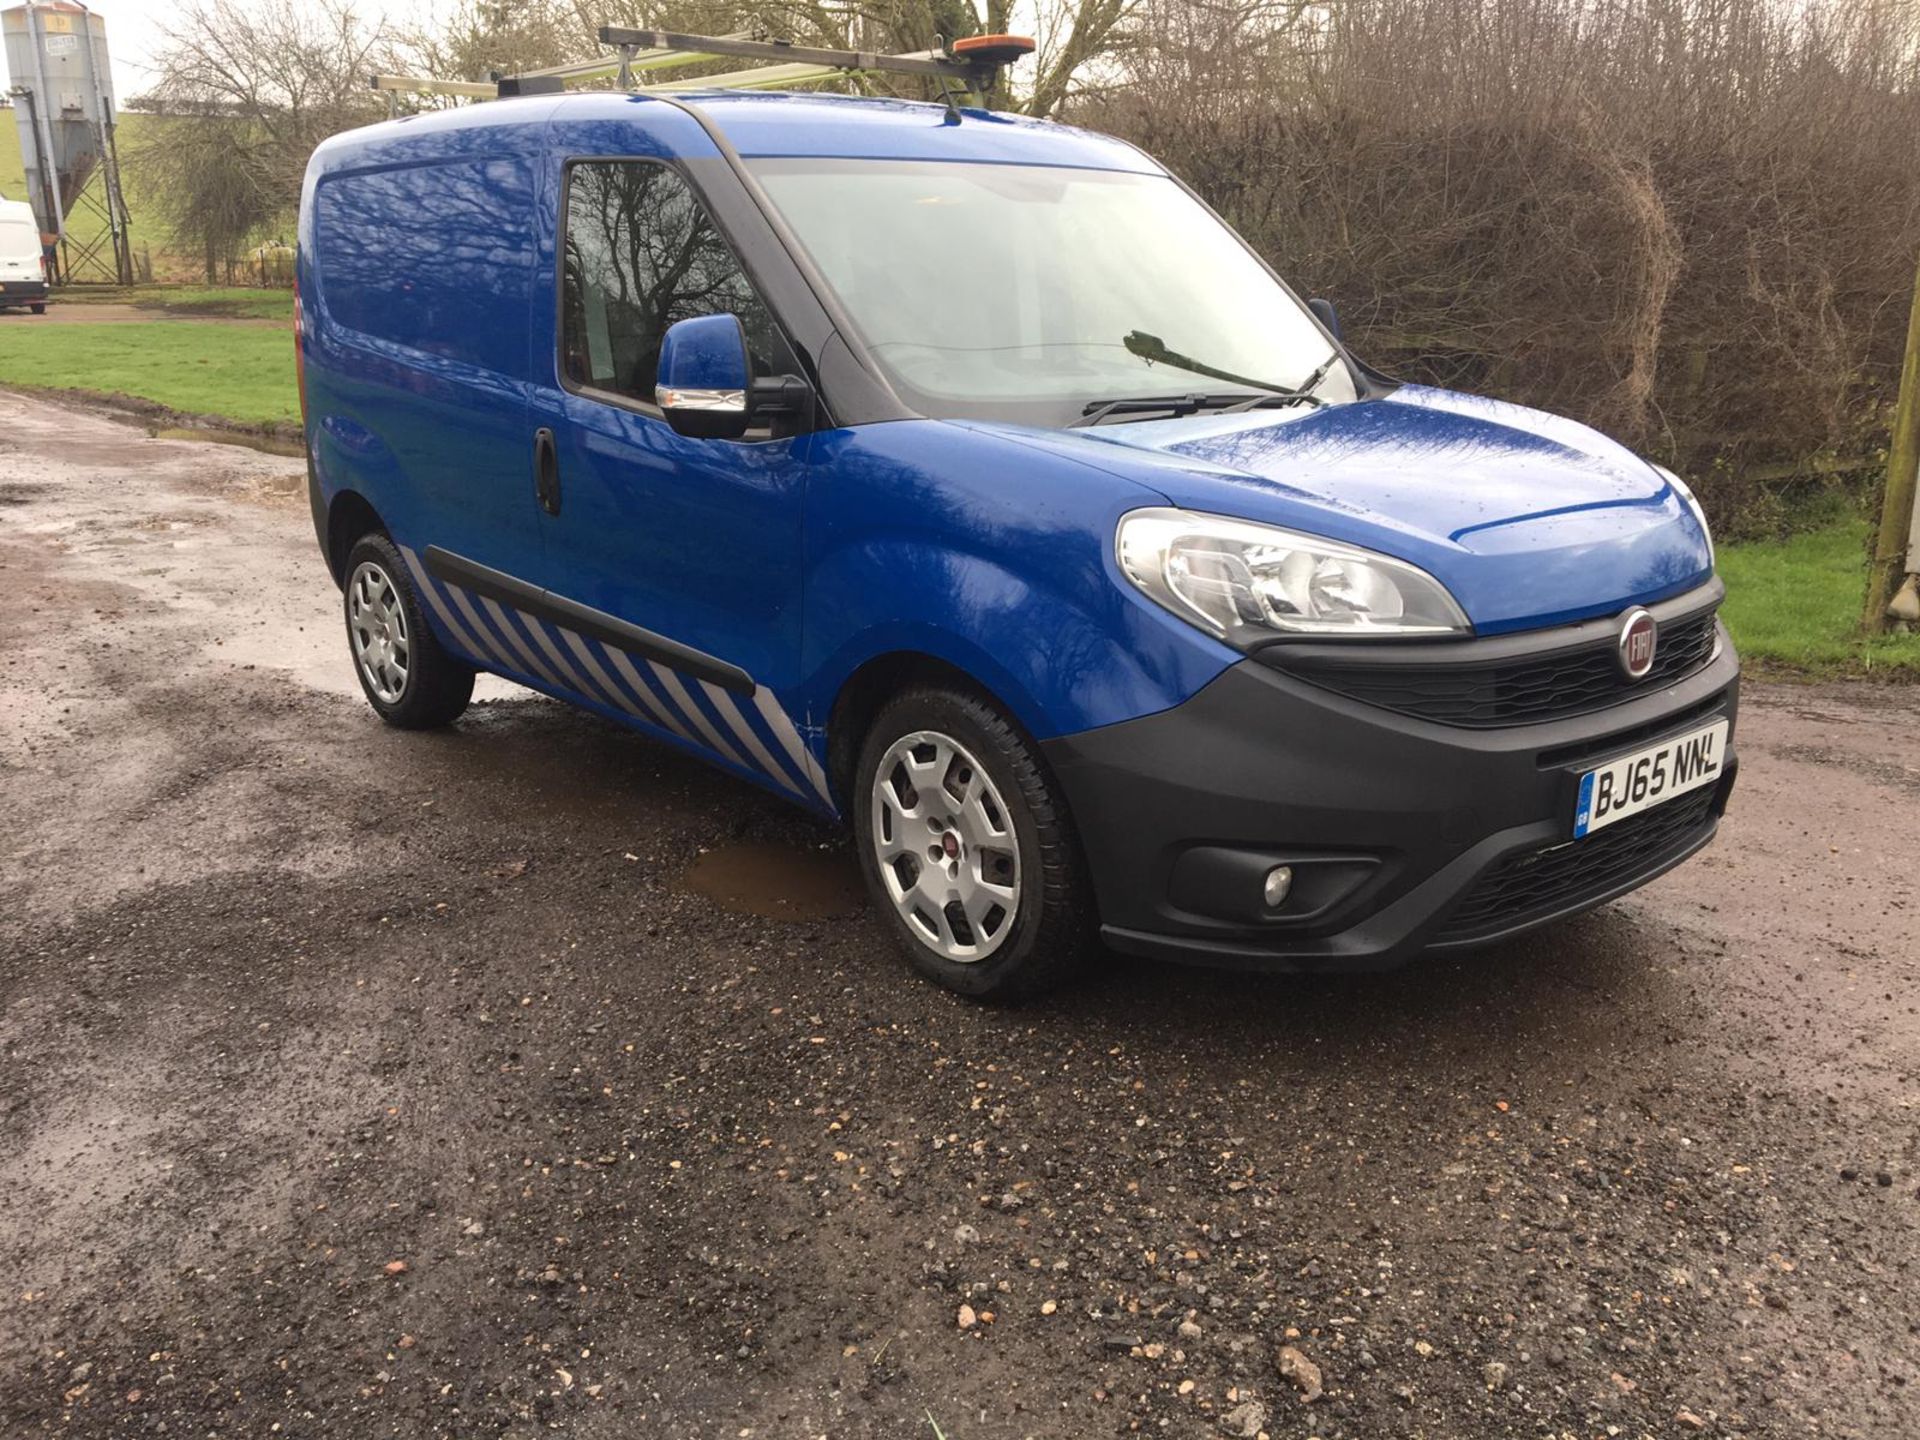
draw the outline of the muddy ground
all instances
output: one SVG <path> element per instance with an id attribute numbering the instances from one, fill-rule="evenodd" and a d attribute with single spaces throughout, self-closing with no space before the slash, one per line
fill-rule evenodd
<path id="1" fill-rule="evenodd" d="M 1920 846 L 1920 695 L 1906 689 L 1751 687 L 1743 717 L 1743 780 L 1717 846 L 1630 900 L 1517 945 L 1355 982 L 1264 980 L 1112 960 L 1076 989 L 1022 1011 L 977 1009 L 910 978 L 856 898 L 839 836 L 663 748 L 497 682 L 454 731 L 426 737 L 383 729 L 354 691 L 293 461 L 153 438 L 112 422 L 0 394 L 0 1435 L 930 1437 L 1107 1436 L 1911 1436 L 1920 1433 Z"/>

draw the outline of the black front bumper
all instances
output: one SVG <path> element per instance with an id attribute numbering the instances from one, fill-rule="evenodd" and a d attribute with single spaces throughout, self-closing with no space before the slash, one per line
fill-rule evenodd
<path id="1" fill-rule="evenodd" d="M 1423 950 L 1478 946 L 1602 903 L 1674 867 L 1711 841 L 1738 768 L 1731 729 L 1721 778 L 1575 842 L 1572 827 L 1579 776 L 1603 762 L 1736 714 L 1738 662 L 1719 629 L 1714 657 L 1685 678 L 1588 713 L 1523 725 L 1474 729 L 1394 712 L 1253 660 L 1242 661 L 1173 710 L 1044 743 L 1086 849 L 1108 945 L 1134 953 L 1279 972 L 1391 968 Z M 1260 878 L 1282 863 L 1294 867 L 1294 892 L 1277 913 L 1260 900 Z"/>

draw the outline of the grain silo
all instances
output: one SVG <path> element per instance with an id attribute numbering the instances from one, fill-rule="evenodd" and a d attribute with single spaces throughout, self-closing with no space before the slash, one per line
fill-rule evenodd
<path id="1" fill-rule="evenodd" d="M 26 199 L 33 207 L 43 233 L 58 237 L 57 266 L 62 280 L 93 279 L 131 283 L 133 277 L 126 208 L 119 178 L 114 134 L 116 115 L 104 19 L 73 0 L 33 0 L 0 11 L 0 28 L 27 182 Z"/>

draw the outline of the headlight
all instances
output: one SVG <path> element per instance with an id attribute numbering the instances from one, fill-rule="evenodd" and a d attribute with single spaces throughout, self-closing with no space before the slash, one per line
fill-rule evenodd
<path id="1" fill-rule="evenodd" d="M 1119 565 L 1133 583 L 1170 611 L 1240 648 L 1288 635 L 1411 637 L 1466 633 L 1472 628 L 1457 604 L 1440 583 L 1413 565 L 1365 550 L 1269 526 L 1195 512 L 1162 508 L 1132 511 L 1121 519 L 1117 540 Z"/>
<path id="2" fill-rule="evenodd" d="M 1707 541 L 1710 563 L 1714 562 L 1714 544 L 1711 530 L 1702 506 L 1688 485 L 1675 473 L 1663 466 L 1652 466 L 1681 496 L 1694 515 Z"/>

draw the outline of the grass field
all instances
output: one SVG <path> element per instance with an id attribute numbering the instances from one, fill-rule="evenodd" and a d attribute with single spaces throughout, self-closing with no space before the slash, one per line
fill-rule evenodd
<path id="1" fill-rule="evenodd" d="M 229 318 L 265 319 L 292 322 L 293 294 L 291 289 L 267 290 L 262 289 L 189 287 L 165 289 L 136 289 L 127 295 L 131 302 L 144 308 L 151 306 L 169 314 Z"/>
<path id="2" fill-rule="evenodd" d="M 246 423 L 280 423 L 298 420 L 298 401 L 291 334 L 280 328 L 228 325 L 213 321 L 171 320 L 106 324 L 33 324 L 0 318 L 0 382 L 50 389 L 73 389 L 143 398 L 184 413 L 219 416 Z"/>
<path id="3" fill-rule="evenodd" d="M 1868 525 L 1865 519 L 1847 512 L 1785 540 L 1747 543 L 1724 547 L 1719 554 L 1720 571 L 1729 591 L 1723 614 L 1745 661 L 1812 672 L 1860 671 L 1920 678 L 1920 635 L 1891 635 L 1864 642 L 1856 631 L 1864 599 Z"/>
<path id="4" fill-rule="evenodd" d="M 59 293 L 58 305 L 128 304 L 163 315 L 188 318 L 261 319 L 291 323 L 293 298 L 291 289 L 265 289 L 154 284 L 125 287 L 92 286 L 67 288 Z"/>

